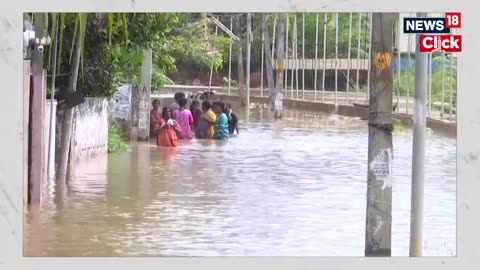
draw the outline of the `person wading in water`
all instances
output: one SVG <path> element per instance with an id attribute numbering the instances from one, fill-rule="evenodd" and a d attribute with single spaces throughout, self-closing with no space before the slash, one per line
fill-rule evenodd
<path id="1" fill-rule="evenodd" d="M 162 113 L 162 118 L 159 122 L 158 128 L 156 128 L 155 133 L 157 136 L 157 145 L 167 147 L 177 147 L 178 143 L 177 140 L 177 134 L 181 134 L 181 130 L 179 125 L 177 121 L 173 120 L 171 117 L 171 112 L 168 107 L 164 107 Z"/>
<path id="2" fill-rule="evenodd" d="M 214 130 L 214 134 L 213 139 L 218 140 L 225 140 L 229 138 L 228 122 L 228 118 L 225 112 L 225 104 L 222 102 L 215 102 L 213 106 L 213 110 L 217 116 L 215 121 Z"/>
<path id="3" fill-rule="evenodd" d="M 179 139 L 193 139 L 192 134 L 193 118 L 192 114 L 189 109 L 186 109 L 187 102 L 187 98 L 181 98 L 179 101 L 179 109 L 172 112 L 172 118 L 178 122 L 182 131 L 182 134 L 180 134 Z"/>
<path id="4" fill-rule="evenodd" d="M 150 112 L 150 138 L 154 138 L 155 137 L 154 134 L 155 128 L 158 127 L 162 118 L 162 115 L 160 111 L 160 101 L 156 99 L 152 103 L 153 108 Z"/>
<path id="5" fill-rule="evenodd" d="M 202 109 L 203 113 L 199 122 L 198 127 L 196 131 L 196 137 L 199 139 L 212 139 L 214 134 L 214 128 L 216 117 L 215 113 L 212 110 L 212 106 L 210 102 L 205 100 L 202 104 Z"/>

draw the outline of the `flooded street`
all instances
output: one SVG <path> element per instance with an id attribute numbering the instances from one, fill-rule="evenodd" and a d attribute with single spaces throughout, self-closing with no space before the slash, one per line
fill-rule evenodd
<path id="1" fill-rule="evenodd" d="M 364 256 L 366 202 L 368 127 L 365 121 L 297 111 L 286 111 L 282 121 L 273 121 L 269 110 L 251 109 L 249 114 L 237 112 L 241 118 L 240 135 L 224 143 L 201 141 L 181 142 L 179 149 L 159 148 L 152 142 L 132 145 L 128 152 L 99 157 L 78 164 L 59 201 L 59 188 L 47 182 L 40 209 L 32 208 L 25 221 L 25 256 Z M 456 256 L 456 140 L 430 133 L 426 138 L 425 187 L 424 256 Z M 412 132 L 394 133 L 393 216 L 393 256 L 408 256 L 410 216 L 410 199 Z"/>

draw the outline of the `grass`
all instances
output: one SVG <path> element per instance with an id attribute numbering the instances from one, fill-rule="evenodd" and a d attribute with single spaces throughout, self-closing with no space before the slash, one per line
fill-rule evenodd
<path id="1" fill-rule="evenodd" d="M 399 124 L 394 124 L 393 134 L 394 133 L 403 133 L 405 131 L 405 127 L 403 125 Z"/>
<path id="2" fill-rule="evenodd" d="M 452 111 L 455 112 L 457 92 L 457 75 L 456 62 L 451 68 L 449 60 L 445 63 L 445 70 L 439 69 L 432 73 L 431 93 L 432 107 L 440 110 L 442 101 L 444 102 L 444 108 L 448 111 L 450 100 L 450 95 L 452 95 L 452 100 L 453 106 Z M 402 96 L 406 96 L 408 88 L 410 93 L 410 97 L 414 97 L 415 81 L 415 74 L 414 70 L 401 72 L 399 78 L 397 72 L 394 73 L 394 81 L 393 85 L 394 89 L 394 95 L 399 94 Z M 452 72 L 453 77 L 450 77 L 450 72 Z M 450 93 L 451 89 L 453 93 Z"/>
<path id="3" fill-rule="evenodd" d="M 393 134 L 397 134 L 404 133 L 405 132 L 407 128 L 404 125 L 400 124 L 394 124 L 394 127 L 392 132 Z M 426 126 L 425 133 L 427 135 L 432 135 L 434 132 L 431 128 L 427 127 Z"/>
<path id="4" fill-rule="evenodd" d="M 115 153 L 125 151 L 128 149 L 128 145 L 125 138 L 122 135 L 123 133 L 121 129 L 115 124 L 109 124 L 108 137 L 108 153 Z"/>

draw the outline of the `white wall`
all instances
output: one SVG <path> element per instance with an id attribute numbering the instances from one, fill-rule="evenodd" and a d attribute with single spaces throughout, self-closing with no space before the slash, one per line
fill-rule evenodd
<path id="1" fill-rule="evenodd" d="M 82 104 L 75 108 L 73 134 L 72 141 L 71 161 L 82 159 L 94 155 L 107 153 L 108 149 L 108 113 L 109 103 L 107 98 L 86 98 L 86 101 Z"/>
<path id="2" fill-rule="evenodd" d="M 50 138 L 49 130 L 50 128 L 50 118 L 51 104 L 50 100 L 45 100 L 44 121 L 44 135 L 43 139 L 44 143 L 44 158 L 45 162 L 44 171 L 44 180 L 49 178 L 54 177 L 55 169 L 56 168 L 55 163 L 56 135 L 55 131 L 56 129 L 56 108 L 58 102 L 54 101 L 53 119 L 52 128 L 53 126 L 52 133 L 52 137 Z M 49 161 L 48 156 L 48 152 L 49 152 L 48 148 L 50 139 L 51 139 L 50 151 L 51 151 L 50 161 Z M 49 162 L 50 166 L 49 171 L 47 169 Z"/>

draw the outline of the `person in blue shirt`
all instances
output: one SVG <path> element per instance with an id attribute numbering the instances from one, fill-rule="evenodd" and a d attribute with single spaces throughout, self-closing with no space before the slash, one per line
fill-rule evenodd
<path id="1" fill-rule="evenodd" d="M 215 122 L 213 139 L 218 140 L 225 140 L 229 138 L 228 118 L 225 112 L 225 104 L 222 102 L 215 102 L 213 105 L 213 111 L 217 116 Z"/>

